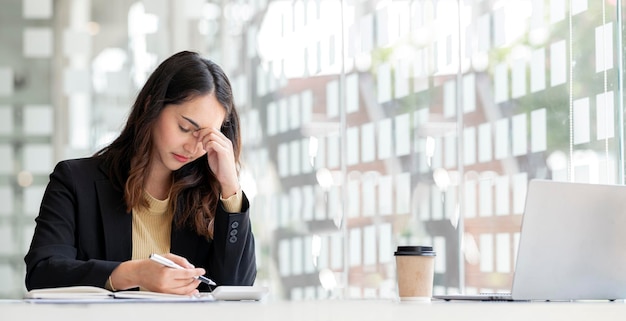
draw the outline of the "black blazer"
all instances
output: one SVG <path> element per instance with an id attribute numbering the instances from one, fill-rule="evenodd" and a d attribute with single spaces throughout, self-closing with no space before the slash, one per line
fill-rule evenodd
<path id="1" fill-rule="evenodd" d="M 99 158 L 85 158 L 59 162 L 50 176 L 50 181 L 44 194 L 30 249 L 24 259 L 26 264 L 26 289 L 81 285 L 103 287 L 112 271 L 122 262 L 132 259 L 132 215 L 126 211 L 122 190 L 114 188 Z M 177 228 L 172 223 L 171 252 L 184 257 L 195 266 L 205 268 L 208 276 L 219 285 L 252 285 L 256 276 L 255 245 L 249 218 L 249 203 L 244 194 L 241 213 L 227 213 L 220 204 L 216 213 L 213 240 L 197 235 L 191 227 Z M 206 286 L 202 283 L 199 290 L 206 290 Z"/>

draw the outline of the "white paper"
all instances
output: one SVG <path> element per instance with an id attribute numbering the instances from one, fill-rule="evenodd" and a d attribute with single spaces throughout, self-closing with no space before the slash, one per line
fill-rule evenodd
<path id="1" fill-rule="evenodd" d="M 286 143 L 282 143 L 278 145 L 278 160 L 277 158 L 278 172 L 280 177 L 287 177 L 289 173 L 289 148 L 288 150 L 289 145 Z"/>
<path id="2" fill-rule="evenodd" d="M 31 185 L 30 187 L 24 188 L 23 198 L 24 214 L 34 217 L 38 215 L 46 186 L 40 185 Z"/>
<path id="3" fill-rule="evenodd" d="M 303 205 L 302 210 L 302 221 L 311 221 L 314 219 L 315 197 L 313 186 L 309 185 L 303 185 L 302 188 Z"/>
<path id="4" fill-rule="evenodd" d="M 413 82 L 414 86 L 413 89 L 415 93 L 421 92 L 429 88 L 429 76 L 428 51 L 425 49 L 418 49 L 415 53 L 413 63 Z"/>
<path id="5" fill-rule="evenodd" d="M 523 173 L 514 174 L 513 179 L 513 202 L 514 214 L 522 214 L 525 206 L 525 202 L 527 189 L 528 179 L 527 173 Z"/>
<path id="6" fill-rule="evenodd" d="M 383 103 L 387 102 L 391 100 L 391 68 L 390 64 L 385 62 L 380 64 L 377 71 L 377 98 L 378 96 L 377 103 Z"/>
<path id="7" fill-rule="evenodd" d="M 359 80 L 358 73 L 353 73 L 346 76 L 346 112 L 351 113 L 355 112 L 359 110 Z"/>
<path id="8" fill-rule="evenodd" d="M 394 69 L 395 81 L 394 85 L 395 93 L 394 98 L 398 99 L 406 97 L 409 93 L 410 64 L 409 60 L 405 58 L 396 61 Z"/>
<path id="9" fill-rule="evenodd" d="M 385 47 L 390 44 L 390 40 L 388 27 L 390 22 L 388 18 L 389 14 L 388 11 L 388 7 L 384 7 L 376 12 L 376 38 L 378 47 Z"/>
<path id="10" fill-rule="evenodd" d="M 43 144 L 29 144 L 24 146 L 23 153 L 23 169 L 31 172 L 34 174 L 48 174 L 52 171 L 53 163 L 52 161 L 53 157 L 53 151 L 51 145 Z"/>
<path id="11" fill-rule="evenodd" d="M 446 81 L 443 86 L 443 109 L 444 117 L 448 118 L 456 115 L 456 85 L 455 81 Z"/>
<path id="12" fill-rule="evenodd" d="M 508 84 L 508 67 L 504 62 L 495 66 L 494 75 L 494 99 L 495 103 L 500 103 L 504 102 L 508 100 L 509 85 Z"/>
<path id="13" fill-rule="evenodd" d="M 70 29 L 66 29 L 63 34 L 63 54 L 69 57 L 79 55 L 86 57 L 91 54 L 92 43 L 91 40 L 92 40 L 91 35 L 87 32 L 82 30 Z M 128 76 L 128 73 L 125 74 Z"/>
<path id="14" fill-rule="evenodd" d="M 536 152 L 545 151 L 547 148 L 547 130 L 546 109 L 542 108 L 531 112 L 531 152 Z"/>
<path id="15" fill-rule="evenodd" d="M 313 110 L 313 94 L 311 90 L 306 90 L 301 93 L 301 100 L 302 106 L 301 104 L 302 109 L 301 116 L 302 117 L 301 122 L 303 124 L 307 124 L 311 122 Z"/>
<path id="16" fill-rule="evenodd" d="M 343 260 L 344 256 L 343 251 L 343 235 L 339 233 L 335 233 L 330 236 L 330 253 L 331 251 L 330 260 L 330 268 L 336 270 L 343 268 Z"/>
<path id="17" fill-rule="evenodd" d="M 457 163 L 457 138 L 456 134 L 449 134 L 443 137 L 444 163 L 445 168 L 451 168 L 456 167 Z"/>
<path id="18" fill-rule="evenodd" d="M 512 98 L 519 98 L 526 95 L 526 63 L 523 59 L 518 59 L 513 62 L 512 71 Z"/>
<path id="19" fill-rule="evenodd" d="M 438 274 L 442 274 L 446 273 L 446 256 L 447 258 L 446 251 L 446 241 L 445 237 L 439 236 L 433 237 L 433 248 L 436 249 L 437 254 L 435 257 L 435 262 L 434 271 Z"/>
<path id="20" fill-rule="evenodd" d="M 340 138 L 337 136 L 331 136 L 327 138 L 327 167 L 331 169 L 337 169 L 340 165 Z"/>
<path id="21" fill-rule="evenodd" d="M 464 189 L 465 196 L 464 201 L 465 210 L 463 212 L 465 218 L 474 218 L 477 214 L 476 210 L 477 206 L 476 199 L 477 201 L 477 186 L 475 181 L 466 181 Z"/>
<path id="22" fill-rule="evenodd" d="M 480 272 L 493 272 L 494 258 L 493 252 L 494 248 L 493 239 L 493 234 L 480 234 L 479 239 L 480 261 Z"/>
<path id="23" fill-rule="evenodd" d="M 347 150 L 346 155 L 346 161 L 348 166 L 358 164 L 359 162 L 359 139 L 360 127 L 350 127 L 346 129 L 346 142 L 347 140 L 346 146 Z"/>
<path id="24" fill-rule="evenodd" d="M 68 68 L 64 70 L 64 93 L 67 95 L 71 95 L 77 93 L 87 93 L 91 92 L 91 80 L 89 72 L 87 70 L 79 69 L 72 69 Z"/>
<path id="25" fill-rule="evenodd" d="M 387 175 L 379 177 L 378 189 L 379 209 L 380 215 L 391 215 L 393 211 L 393 192 L 392 177 Z"/>
<path id="26" fill-rule="evenodd" d="M 281 98 L 278 102 L 278 131 L 279 133 L 283 133 L 289 130 L 289 113 L 290 113 L 289 109 L 290 109 L 286 98 Z"/>
<path id="27" fill-rule="evenodd" d="M 24 127 L 23 129 L 25 134 L 30 135 L 51 135 L 53 131 L 53 120 L 54 122 L 53 112 L 51 106 L 47 105 L 27 105 L 23 107 L 24 111 L 23 117 Z"/>
<path id="28" fill-rule="evenodd" d="M 442 193 L 440 189 L 436 186 L 434 184 L 431 188 L 431 208 L 432 220 L 440 220 L 444 218 L 444 207 Z"/>
<path id="29" fill-rule="evenodd" d="M 571 1 L 571 5 L 572 9 L 571 10 L 573 15 L 576 15 L 585 11 L 588 9 L 588 5 L 587 0 L 573 0 Z"/>
<path id="30" fill-rule="evenodd" d="M 477 37 L 478 41 L 478 50 L 481 52 L 486 52 L 490 49 L 491 45 L 490 40 L 491 39 L 490 32 L 490 17 L 488 13 L 478 17 L 477 25 L 478 27 L 478 33 Z"/>
<path id="31" fill-rule="evenodd" d="M 267 80 L 268 76 L 262 65 L 259 65 L 257 68 L 256 87 L 257 91 L 257 96 L 264 96 L 267 92 L 268 82 Z M 256 45 L 252 46 L 256 48 Z"/>
<path id="32" fill-rule="evenodd" d="M 388 263 L 392 262 L 394 258 L 392 249 L 393 245 L 392 225 L 389 223 L 383 223 L 378 225 L 379 227 L 379 240 L 378 244 L 379 250 L 379 263 Z"/>
<path id="33" fill-rule="evenodd" d="M 596 72 L 599 72 L 611 69 L 613 68 L 613 36 L 612 23 L 610 22 L 603 26 L 595 27 L 595 44 Z"/>
<path id="34" fill-rule="evenodd" d="M 573 104 L 573 140 L 574 144 L 586 143 L 590 141 L 590 115 L 589 98 L 584 98 L 575 100 Z"/>
<path id="35" fill-rule="evenodd" d="M 335 117 L 339 115 L 339 84 L 337 80 L 333 80 L 328 82 L 326 88 L 326 99 L 327 97 L 326 105 L 326 113 L 327 117 L 331 118 Z"/>
<path id="36" fill-rule="evenodd" d="M 289 212 L 290 220 L 298 222 L 303 221 L 302 215 L 303 211 L 303 198 L 302 194 L 301 187 L 297 186 L 296 187 L 290 188 L 288 197 L 289 205 Z"/>
<path id="37" fill-rule="evenodd" d="M 472 165 L 476 163 L 476 127 L 468 127 L 463 130 L 463 141 L 464 165 Z"/>
<path id="38" fill-rule="evenodd" d="M 362 188 L 363 206 L 362 210 L 364 216 L 371 216 L 375 215 L 376 208 L 376 188 L 375 184 L 376 182 L 372 179 L 366 179 L 362 181 Z"/>
<path id="39" fill-rule="evenodd" d="M 491 123 L 484 123 L 478 126 L 478 162 L 488 162 L 492 160 L 492 142 L 491 137 L 492 139 L 491 128 Z"/>
<path id="40" fill-rule="evenodd" d="M 279 272 L 282 277 L 291 275 L 291 262 L 290 239 L 283 239 L 279 241 L 279 246 L 278 250 L 279 256 Z"/>
<path id="41" fill-rule="evenodd" d="M 496 272 L 501 273 L 511 273 L 511 253 L 510 234 L 506 233 L 496 233 Z"/>
<path id="42" fill-rule="evenodd" d="M 510 209 L 509 211 L 510 205 L 510 199 L 509 176 L 500 176 L 495 179 L 495 197 L 496 211 L 496 215 L 509 215 Z"/>
<path id="43" fill-rule="evenodd" d="M 23 55 L 27 58 L 49 58 L 52 56 L 53 46 L 53 33 L 51 28 L 45 27 L 26 27 L 23 32 Z"/>
<path id="44" fill-rule="evenodd" d="M 376 141 L 376 135 L 374 129 L 374 123 L 366 123 L 361 126 L 361 162 L 366 163 L 374 161 L 376 158 L 376 154 L 375 145 L 371 143 Z"/>
<path id="45" fill-rule="evenodd" d="M 611 90 L 609 92 L 596 95 L 596 102 L 597 112 L 596 117 L 597 139 L 601 140 L 614 137 L 614 127 L 615 122 L 614 115 L 615 115 L 614 108 L 614 94 Z"/>
<path id="46" fill-rule="evenodd" d="M 550 21 L 551 23 L 555 23 L 565 19 L 566 0 L 551 0 L 550 3 Z"/>
<path id="47" fill-rule="evenodd" d="M 285 227 L 289 226 L 292 221 L 291 214 L 292 216 L 290 205 L 290 200 L 289 195 L 285 194 L 287 193 L 283 193 L 279 195 L 278 194 L 279 213 L 279 217 L 278 221 L 279 227 Z"/>
<path id="48" fill-rule="evenodd" d="M 495 159 L 503 159 L 509 156 L 509 119 L 504 118 L 496 121 L 495 126 Z"/>
<path id="49" fill-rule="evenodd" d="M 366 53 L 371 51 L 374 47 L 374 21 L 372 14 L 366 14 L 365 16 L 361 17 L 360 22 L 361 47 L 361 52 Z"/>
<path id="50" fill-rule="evenodd" d="M 277 106 L 275 101 L 273 101 L 268 103 L 267 108 L 267 132 L 268 136 L 272 136 L 276 134 L 277 134 L 278 130 L 277 121 L 278 118 L 277 113 L 278 113 Z"/>
<path id="51" fill-rule="evenodd" d="M 475 74 L 468 74 L 463 77 L 463 110 L 466 114 L 472 112 L 476 110 L 476 91 L 475 78 Z"/>
<path id="52" fill-rule="evenodd" d="M 493 20 L 494 46 L 501 46 L 506 43 L 505 13 L 504 7 L 501 7 L 494 10 L 492 14 L 493 14 Z"/>
<path id="53" fill-rule="evenodd" d="M 315 270 L 315 266 L 312 251 L 312 236 L 310 235 L 306 235 L 305 237 L 304 235 L 303 246 L 304 248 L 303 253 L 304 261 L 303 272 L 306 273 L 313 273 Z"/>
<path id="54" fill-rule="evenodd" d="M 363 256 L 363 266 L 372 266 L 376 264 L 377 254 L 376 229 L 376 225 L 368 225 L 363 228 L 363 249 L 364 247 Z"/>
<path id="55" fill-rule="evenodd" d="M 479 208 L 480 206 L 479 215 L 482 217 L 489 216 L 493 216 L 493 187 L 491 179 L 485 179 L 478 182 L 479 194 Z"/>
<path id="56" fill-rule="evenodd" d="M 349 236 L 349 264 L 351 267 L 360 266 L 362 265 L 361 244 L 362 240 L 361 234 L 361 230 L 358 228 L 353 228 L 348 230 Z"/>
<path id="57" fill-rule="evenodd" d="M 302 238 L 297 237 L 292 239 L 291 248 L 291 253 L 292 275 L 301 275 L 303 272 L 303 248 Z"/>
<path id="58" fill-rule="evenodd" d="M 407 172 L 405 173 L 401 173 L 396 176 L 395 194 L 396 198 L 395 202 L 396 210 L 396 214 L 408 214 L 410 210 L 410 204 L 412 188 L 411 187 L 411 174 Z"/>
<path id="59" fill-rule="evenodd" d="M 527 117 L 528 116 L 524 113 L 512 116 L 512 152 L 513 156 L 519 156 L 527 154 L 528 148 Z"/>
<path id="60" fill-rule="evenodd" d="M 392 144 L 392 122 L 390 118 L 379 120 L 378 125 L 378 138 L 377 142 L 378 152 L 378 159 L 383 160 L 388 158 L 392 156 L 392 150 L 391 152 Z"/>
<path id="61" fill-rule="evenodd" d="M 546 85 L 546 78 L 545 55 L 545 49 L 541 48 L 533 51 L 531 59 L 531 92 L 535 93 L 544 89 Z"/>
<path id="62" fill-rule="evenodd" d="M 53 0 L 23 0 L 22 2 L 23 8 L 23 18 L 28 19 L 47 19 L 52 18 L 53 14 Z"/>
<path id="63" fill-rule="evenodd" d="M 563 40 L 552 44 L 550 49 L 551 77 L 551 86 L 555 86 L 566 83 L 566 68 L 567 64 L 566 49 L 565 41 Z"/>
<path id="64" fill-rule="evenodd" d="M 294 94 L 289 97 L 289 102 L 288 106 L 289 114 L 289 129 L 293 130 L 299 128 L 301 125 L 301 115 L 300 94 Z"/>
<path id="65" fill-rule="evenodd" d="M 295 176 L 300 174 L 301 173 L 300 168 L 301 161 L 300 160 L 301 152 L 300 145 L 300 141 L 298 140 L 294 140 L 289 143 L 290 155 L 290 162 L 289 160 L 290 168 L 290 175 Z"/>
<path id="66" fill-rule="evenodd" d="M 395 146 L 396 156 L 400 157 L 405 156 L 410 154 L 411 141 L 410 118 L 410 114 L 406 113 L 399 115 L 395 117 Z"/>
<path id="67" fill-rule="evenodd" d="M 348 198 L 347 201 L 348 216 L 352 218 L 353 217 L 359 217 L 360 215 L 361 194 L 360 189 L 360 181 L 356 180 L 352 180 L 348 182 L 347 187 Z"/>

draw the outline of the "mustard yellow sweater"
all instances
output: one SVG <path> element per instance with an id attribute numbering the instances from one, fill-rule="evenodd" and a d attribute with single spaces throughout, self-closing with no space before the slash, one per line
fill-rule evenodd
<path id="1" fill-rule="evenodd" d="M 144 191 L 144 196 L 147 200 L 149 205 L 147 209 L 132 209 L 132 259 L 147 259 L 151 253 L 163 254 L 170 253 L 171 228 L 173 213 L 168 212 L 169 198 L 160 201 Z M 230 213 L 236 213 L 241 211 L 242 201 L 242 193 L 241 190 L 226 199 L 220 198 L 225 210 Z M 111 290 L 114 289 L 108 281 L 104 288 Z"/>

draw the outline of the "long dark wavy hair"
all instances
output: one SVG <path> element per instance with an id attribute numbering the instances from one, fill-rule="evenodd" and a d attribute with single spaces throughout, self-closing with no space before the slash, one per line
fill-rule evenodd
<path id="1" fill-rule="evenodd" d="M 240 166 L 239 158 L 241 149 L 240 127 L 239 118 L 234 104 L 231 83 L 219 65 L 194 52 L 184 51 L 173 55 L 161 63 L 151 75 L 139 93 L 124 128 L 119 136 L 108 146 L 97 152 L 94 156 L 103 158 L 114 185 L 124 191 L 124 197 L 128 213 L 134 208 L 148 208 L 148 203 L 143 195 L 145 178 L 150 168 L 153 144 L 152 130 L 156 120 L 166 105 L 183 103 L 200 95 L 213 94 L 226 112 L 225 120 L 221 126 L 221 132 L 232 141 L 237 170 Z M 170 195 L 170 209 L 174 214 L 174 222 L 178 228 L 189 224 L 198 234 L 212 239 L 215 213 L 219 202 L 220 185 L 208 165 L 207 154 L 173 172 L 173 182 Z"/>

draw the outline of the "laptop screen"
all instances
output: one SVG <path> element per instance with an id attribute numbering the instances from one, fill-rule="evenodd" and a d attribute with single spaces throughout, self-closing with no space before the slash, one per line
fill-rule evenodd
<path id="1" fill-rule="evenodd" d="M 593 299 L 626 299 L 626 186 L 562 182 L 546 180 L 530 180 L 528 189 L 511 296 L 516 300 L 570 300 Z"/>

